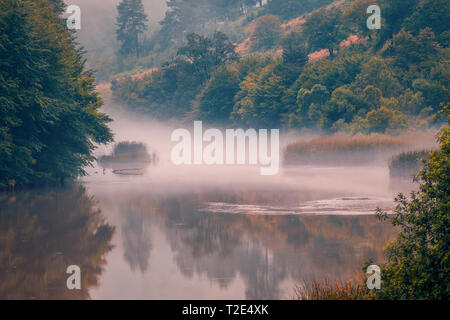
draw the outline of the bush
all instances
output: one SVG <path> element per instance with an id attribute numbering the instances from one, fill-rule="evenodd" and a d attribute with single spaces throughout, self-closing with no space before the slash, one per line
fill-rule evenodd
<path id="1" fill-rule="evenodd" d="M 147 147 L 144 143 L 136 142 L 132 142 L 124 141 L 119 143 L 115 145 L 113 151 L 111 155 L 104 155 L 99 158 L 99 162 L 103 164 L 107 164 L 112 162 L 135 161 L 143 161 L 145 162 L 150 161 L 150 157 L 147 151 Z"/>
<path id="2" fill-rule="evenodd" d="M 393 157 L 389 162 L 390 177 L 399 177 L 408 178 L 416 174 L 421 167 L 421 159 L 427 159 L 430 151 L 422 150 L 420 151 L 415 151 L 403 152 Z"/>
<path id="3" fill-rule="evenodd" d="M 382 268 L 382 285 L 376 296 L 383 299 L 440 299 L 447 300 L 450 296 L 450 168 L 450 126 L 442 128 L 439 139 L 440 143 L 440 149 L 429 154 L 429 158 L 416 177 L 416 179 L 420 184 L 418 191 L 413 191 L 408 199 L 401 193 L 395 198 L 397 205 L 394 211 L 394 216 L 390 217 L 380 209 L 377 209 L 377 213 L 381 219 L 390 219 L 393 225 L 401 227 L 401 231 L 396 240 L 389 244 L 385 252 L 387 261 Z"/>

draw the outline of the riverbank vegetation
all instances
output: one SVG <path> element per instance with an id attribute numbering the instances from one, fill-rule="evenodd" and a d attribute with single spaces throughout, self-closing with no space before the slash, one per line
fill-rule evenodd
<path id="1" fill-rule="evenodd" d="M 63 1 L 37 0 L 8 0 L 0 2 L 0 96 L 0 190 L 8 186 L 39 185 L 58 182 L 84 174 L 83 167 L 93 162 L 92 152 L 96 143 L 107 143 L 113 139 L 107 125 L 110 119 L 98 110 L 103 102 L 94 89 L 94 79 L 91 71 L 86 70 L 81 48 L 76 44 L 74 34 L 67 29 L 65 21 L 60 17 L 64 7 Z"/>
<path id="2" fill-rule="evenodd" d="M 409 197 L 399 193 L 395 200 L 397 204 L 392 215 L 389 215 L 381 209 L 377 209 L 377 214 L 380 220 L 389 220 L 393 226 L 400 228 L 400 232 L 394 240 L 389 242 L 385 252 L 386 261 L 381 265 L 381 289 L 371 291 L 366 289 L 365 278 L 358 280 L 350 280 L 344 283 L 326 280 L 314 281 L 308 287 L 300 286 L 295 289 L 294 299 L 315 299 L 319 300 L 352 299 L 392 299 L 448 300 L 450 295 L 450 209 L 449 205 L 450 191 L 450 127 L 447 125 L 441 129 L 439 137 L 440 149 L 429 153 L 423 167 L 419 169 L 415 178 L 420 184 L 418 190 L 411 192 Z"/>
<path id="3" fill-rule="evenodd" d="M 400 178 L 410 178 L 417 173 L 422 165 L 422 161 L 428 159 L 430 151 L 422 150 L 417 151 L 413 151 L 403 152 L 393 157 L 389 162 L 389 169 L 391 177 Z"/>
<path id="4" fill-rule="evenodd" d="M 389 243 L 385 253 L 387 262 L 382 266 L 382 287 L 377 293 L 378 297 L 384 299 L 431 299 L 448 300 L 450 295 L 450 202 L 450 127 L 447 125 L 441 129 L 439 137 L 440 149 L 429 153 L 429 158 L 418 172 L 416 179 L 420 184 L 419 189 L 410 193 L 409 197 L 399 193 L 395 200 L 397 204 L 394 210 L 394 216 L 391 217 L 378 208 L 377 213 L 381 219 L 389 219 L 393 225 L 401 228 L 401 232 L 395 240 Z"/>
<path id="5" fill-rule="evenodd" d="M 338 164 L 351 165 L 363 164 L 386 159 L 402 150 L 412 148 L 418 141 L 411 136 L 393 136 L 376 134 L 369 136 L 360 135 L 354 136 L 338 134 L 327 136 L 317 136 L 310 139 L 302 138 L 287 146 L 284 152 L 284 164 Z"/>
<path id="6" fill-rule="evenodd" d="M 364 276 L 361 275 L 357 280 L 339 281 L 332 281 L 329 279 L 306 281 L 306 285 L 294 287 L 293 300 L 368 300 L 374 298 L 374 294 L 367 287 L 364 280 Z"/>

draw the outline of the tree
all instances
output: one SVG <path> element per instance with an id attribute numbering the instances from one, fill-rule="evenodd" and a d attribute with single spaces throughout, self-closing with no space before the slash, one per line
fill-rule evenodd
<path id="1" fill-rule="evenodd" d="M 250 37 L 251 41 L 251 49 L 254 51 L 261 50 L 265 50 L 273 48 L 278 42 L 281 36 L 282 31 L 281 28 L 281 23 L 279 17 L 274 15 L 265 15 L 255 20 L 252 24 L 252 32 Z"/>
<path id="2" fill-rule="evenodd" d="M 341 122 L 350 123 L 354 117 L 360 110 L 364 108 L 364 102 L 356 95 L 352 91 L 345 87 L 340 87 L 333 91 L 330 99 L 326 104 L 323 109 L 323 113 L 324 117 L 322 125 L 323 129 L 328 129 L 332 128 L 333 124 L 340 120 Z"/>
<path id="3" fill-rule="evenodd" d="M 366 118 L 369 124 L 369 130 L 372 132 L 385 133 L 387 129 L 402 129 L 406 127 L 405 119 L 403 114 L 396 110 L 392 110 L 383 106 L 376 110 L 372 110 L 367 114 Z"/>
<path id="4" fill-rule="evenodd" d="M 240 81 L 239 74 L 235 67 L 229 66 L 225 66 L 220 68 L 219 68 L 207 83 L 199 96 L 198 117 L 200 119 L 211 122 L 224 122 L 228 121 L 233 110 L 235 96 L 239 90 L 239 85 Z"/>
<path id="5" fill-rule="evenodd" d="M 395 200 L 397 204 L 392 219 L 381 209 L 377 209 L 377 213 L 381 219 L 390 219 L 393 225 L 400 227 L 400 232 L 396 239 L 389 244 L 385 253 L 387 261 L 382 267 L 382 286 L 377 295 L 383 299 L 431 299 L 448 300 L 450 296 L 450 206 L 450 128 L 447 124 L 441 129 L 439 137 L 440 146 L 439 150 L 431 152 L 423 167 L 415 178 L 420 184 L 419 189 L 412 192 L 409 198 L 400 193 Z"/>
<path id="6" fill-rule="evenodd" d="M 335 51 L 339 44 L 344 38 L 344 34 L 342 31 L 341 10 L 334 8 L 330 9 L 322 8 L 311 14 L 306 20 L 302 27 L 303 33 L 308 42 L 310 49 L 315 50 L 328 49 L 331 57 L 333 57 Z"/>
<path id="7" fill-rule="evenodd" d="M 280 125 L 281 115 L 286 111 L 285 107 L 281 101 L 282 94 L 285 89 L 282 84 L 282 80 L 280 76 L 275 73 L 272 64 L 255 72 L 250 73 L 240 84 L 240 90 L 236 96 L 236 103 L 231 117 L 236 123 L 251 126 L 256 126 L 268 128 L 271 127 L 277 127 Z"/>
<path id="8" fill-rule="evenodd" d="M 357 0 L 352 3 L 349 8 L 346 9 L 343 14 L 343 19 L 347 28 L 352 31 L 357 33 L 358 36 L 363 37 L 369 36 L 370 39 L 372 36 L 377 30 L 371 30 L 367 28 L 367 20 L 368 16 L 366 13 L 368 7 L 373 4 L 373 0 Z"/>
<path id="9" fill-rule="evenodd" d="M 193 33 L 192 33 L 187 36 L 187 44 L 184 46 L 178 49 L 177 56 L 184 56 L 194 67 L 196 73 L 202 83 L 205 83 L 208 79 L 211 72 L 217 67 L 229 61 L 234 61 L 238 58 L 235 52 L 235 45 L 230 42 L 227 36 L 223 33 L 215 31 L 213 38 Z"/>
<path id="10" fill-rule="evenodd" d="M 379 4 L 382 11 L 383 22 L 383 26 L 379 31 L 379 36 L 377 39 L 377 47 L 381 47 L 386 41 L 401 30 L 406 18 L 410 17 L 413 12 L 417 4 L 421 0 L 404 0 L 400 1 L 396 0 L 381 0 Z"/>
<path id="11" fill-rule="evenodd" d="M 442 45 L 449 46 L 448 37 L 449 29 L 446 23 L 441 23 L 444 21 L 449 21 L 450 17 L 450 3 L 446 0 L 421 0 L 416 7 L 413 14 L 405 21 L 405 28 L 411 31 L 415 34 L 418 34 L 423 28 L 431 28 L 434 34 L 436 34 L 439 41 Z"/>
<path id="12" fill-rule="evenodd" d="M 301 73 L 304 67 L 309 61 L 308 51 L 304 44 L 302 34 L 295 32 L 290 32 L 287 36 L 283 37 L 281 41 L 282 47 L 282 52 L 283 62 L 281 67 L 281 71 L 284 81 L 284 85 L 288 87 L 296 80 Z"/>
<path id="13" fill-rule="evenodd" d="M 273 0 L 269 0 L 265 7 L 264 11 L 270 14 L 274 14 L 279 16 L 283 18 L 283 20 L 287 20 L 299 17 L 303 14 L 309 12 L 313 10 L 329 4 L 333 2 L 333 0 Z"/>
<path id="14" fill-rule="evenodd" d="M 416 37 L 403 29 L 398 33 L 394 35 L 391 44 L 387 49 L 387 53 L 394 58 L 395 64 L 407 70 L 413 68 L 418 68 L 425 62 L 432 60 L 434 56 L 438 53 L 439 46 L 435 41 L 435 36 L 429 27 L 421 30 L 419 34 Z"/>
<path id="15" fill-rule="evenodd" d="M 397 77 L 400 76 L 394 70 L 389 60 L 383 58 L 378 56 L 374 56 L 369 60 L 362 64 L 360 74 L 356 78 L 355 85 L 362 89 L 365 88 L 369 85 L 371 85 L 381 90 L 384 97 L 391 97 L 399 94 L 402 88 Z"/>
<path id="16" fill-rule="evenodd" d="M 139 40 L 139 35 L 143 33 L 147 28 L 146 22 L 148 21 L 147 16 L 144 11 L 144 7 L 141 0 L 123 0 L 117 7 L 118 13 L 117 22 L 116 24 L 118 28 L 116 31 L 118 41 L 121 43 L 120 48 L 118 53 L 121 55 L 128 55 L 134 52 L 139 60 L 140 55 Z"/>
<path id="17" fill-rule="evenodd" d="M 95 148 L 94 143 L 106 143 L 112 140 L 112 135 L 106 125 L 110 120 L 106 115 L 98 111 L 103 102 L 94 89 L 94 79 L 91 71 L 86 71 L 81 49 L 76 48 L 74 36 L 67 28 L 63 20 L 59 18 L 60 10 L 57 1 L 40 0 L 32 1 L 7 0 L 0 2 L 0 65 L 1 72 L 0 83 L 0 155 L 0 189 L 11 183 L 22 185 L 61 181 L 84 173 L 83 167 L 92 163 L 94 159 L 91 153 Z"/>

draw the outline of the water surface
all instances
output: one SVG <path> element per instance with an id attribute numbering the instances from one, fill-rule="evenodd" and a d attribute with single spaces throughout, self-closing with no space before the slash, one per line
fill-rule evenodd
<path id="1" fill-rule="evenodd" d="M 135 120 L 131 123 L 121 122 L 112 124 L 118 141 L 142 141 L 160 157 L 158 165 L 141 168 L 136 175 L 113 174 L 113 168 L 89 167 L 89 176 L 66 188 L 32 190 L 0 195 L 0 299 L 56 299 L 288 299 L 292 294 L 295 286 L 311 279 L 349 279 L 360 271 L 365 259 L 372 258 L 377 264 L 383 261 L 382 250 L 396 232 L 389 224 L 377 221 L 373 210 L 378 206 L 390 211 L 394 192 L 391 188 L 386 164 L 369 165 L 365 167 L 283 167 L 278 176 L 260 176 L 258 167 L 230 167 L 204 166 L 176 167 L 170 164 L 168 143 L 171 130 Z M 70 291 L 66 288 L 67 265 L 79 265 L 82 272 L 82 289 Z M 111 147 L 98 149 L 97 155 L 106 154 Z"/>

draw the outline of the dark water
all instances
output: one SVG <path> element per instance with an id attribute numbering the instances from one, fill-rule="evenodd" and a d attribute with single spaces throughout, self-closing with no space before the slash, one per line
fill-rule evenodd
<path id="1" fill-rule="evenodd" d="M 391 205 L 384 198 L 337 191 L 302 187 L 262 185 L 258 183 L 240 183 L 231 185 L 179 182 L 164 183 L 137 177 L 116 177 L 109 173 L 104 176 L 97 174 L 79 184 L 61 189 L 36 190 L 0 195 L 0 299 L 59 299 L 283 299 L 291 297 L 295 285 L 312 278 L 348 279 L 359 271 L 364 260 L 371 257 L 377 262 L 382 262 L 382 249 L 395 232 L 388 223 L 380 223 L 372 214 L 375 205 Z M 82 272 L 82 290 L 68 290 L 66 268 L 70 265 L 78 265 Z"/>

